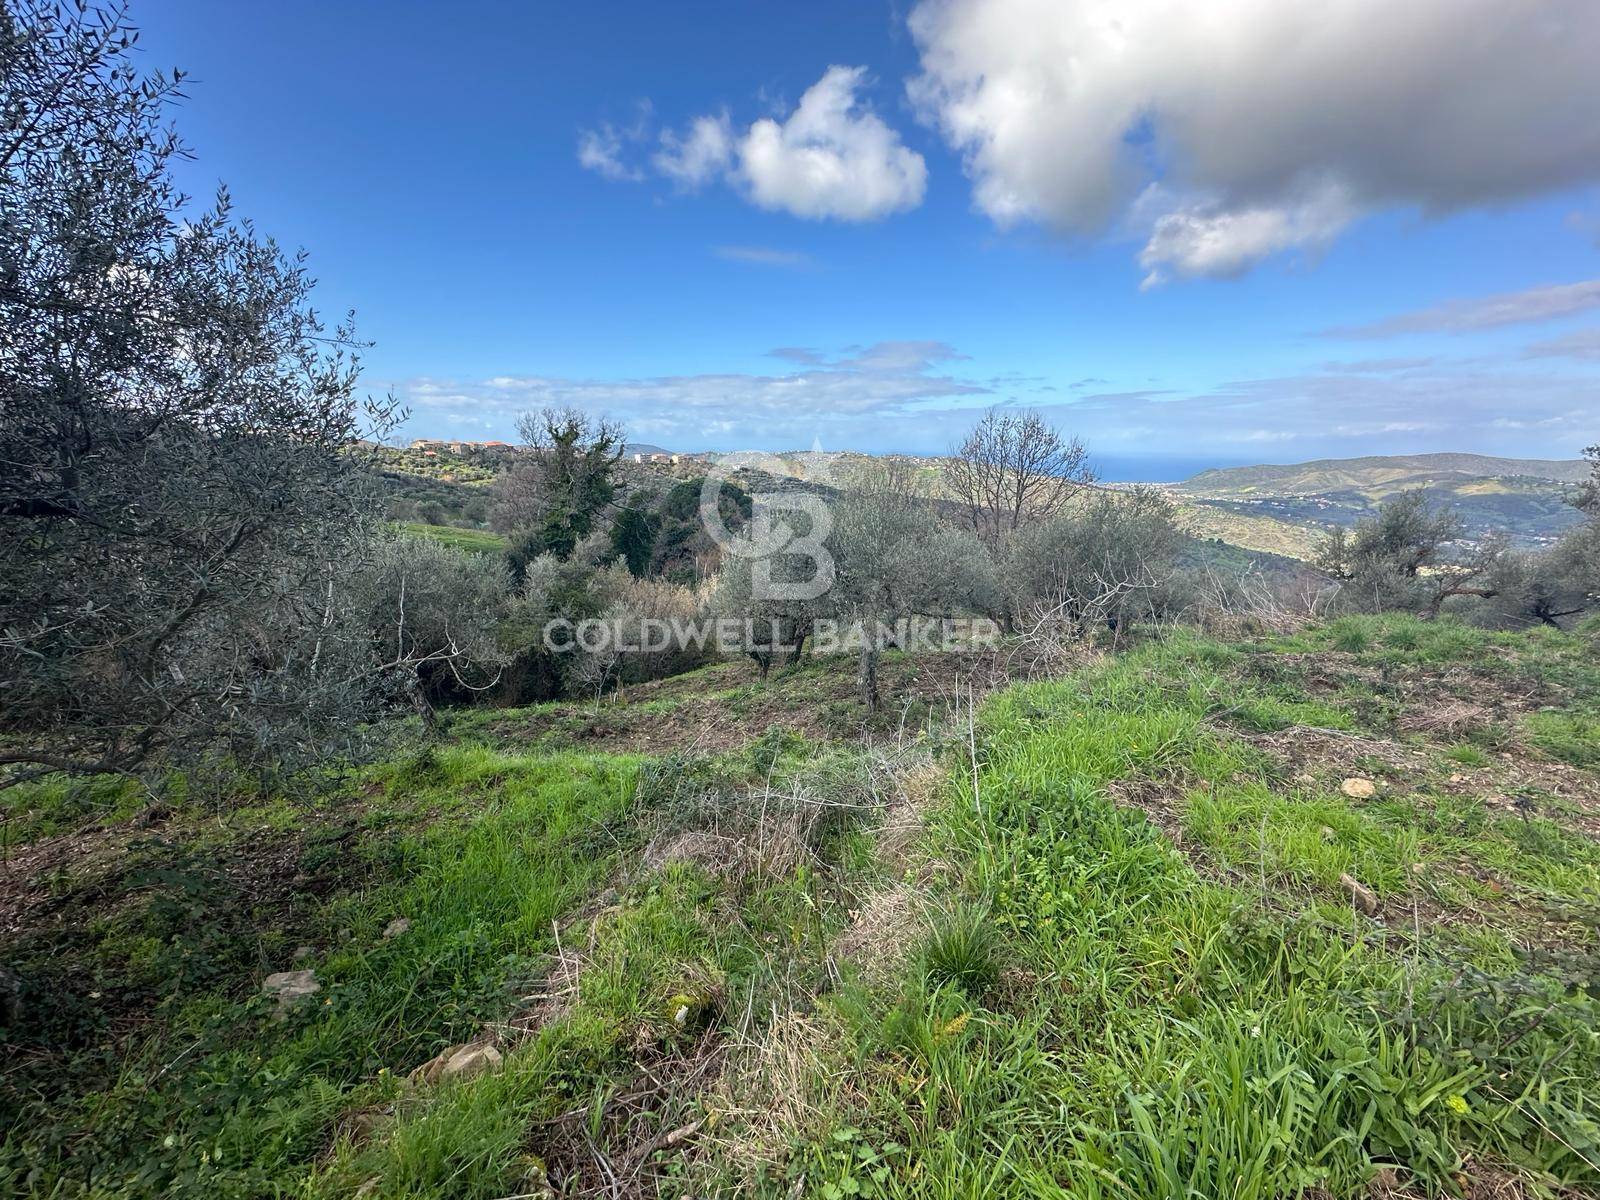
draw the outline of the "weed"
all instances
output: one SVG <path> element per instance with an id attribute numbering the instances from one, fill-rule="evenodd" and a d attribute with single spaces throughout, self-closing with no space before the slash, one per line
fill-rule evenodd
<path id="1" fill-rule="evenodd" d="M 920 961 L 925 976 L 934 986 L 951 985 L 974 999 L 982 999 L 998 981 L 1002 963 L 1003 944 L 986 908 L 965 905 L 952 908 L 936 919 L 921 952 Z"/>
<path id="2" fill-rule="evenodd" d="M 1489 766 L 1493 759 L 1481 748 L 1470 742 L 1461 742 L 1450 747 L 1443 753 L 1446 758 L 1458 764 L 1476 768 Z"/>

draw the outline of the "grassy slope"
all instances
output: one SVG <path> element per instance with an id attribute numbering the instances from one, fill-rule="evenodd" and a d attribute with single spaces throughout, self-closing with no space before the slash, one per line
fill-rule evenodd
<path id="1" fill-rule="evenodd" d="M 408 535 L 436 540 L 458 549 L 479 553 L 503 554 L 507 547 L 506 539 L 501 535 L 491 531 L 471 529 L 460 527 L 411 522 L 401 524 L 400 528 Z"/>
<path id="2" fill-rule="evenodd" d="M 593 714 L 577 705 L 461 722 L 454 744 L 364 772 L 312 807 L 277 799 L 215 818 L 192 800 L 153 830 L 130 827 L 127 797 L 99 796 L 104 825 L 81 827 L 83 796 L 43 788 L 30 798 L 5 895 L 13 965 L 41 986 L 0 1086 L 11 1114 L 0 1179 L 35 1194 L 504 1196 L 556 1186 L 595 1194 L 993 1196 L 1363 1195 L 1370 1188 L 1598 1185 L 1595 913 L 1600 905 L 1600 675 L 1591 641 L 1554 634 L 1505 636 L 1396 619 L 1346 621 L 1272 644 L 1222 645 L 1181 633 L 1057 680 L 999 692 L 969 727 L 935 667 L 899 659 L 899 689 L 921 719 L 884 722 L 869 749 L 842 718 L 814 721 L 722 666 L 644 694 L 605 719 L 652 758 L 573 753 Z M 464 1083 L 406 1089 L 396 1078 L 443 1046 L 487 1029 L 507 1052 L 503 1071 Z M 324 990 L 279 1022 L 254 985 L 305 943 Z M 705 745 L 698 716 L 675 748 L 659 718 L 713 703 L 742 713 L 738 735 Z M 810 664 L 787 682 L 812 705 L 832 703 L 849 665 Z M 1352 911 L 1340 873 L 1371 886 L 1383 905 L 1376 919 Z M 1376 784 L 1371 799 L 1345 798 L 1339 780 L 1358 773 Z M 380 930 L 398 914 L 413 928 L 387 941 Z"/>

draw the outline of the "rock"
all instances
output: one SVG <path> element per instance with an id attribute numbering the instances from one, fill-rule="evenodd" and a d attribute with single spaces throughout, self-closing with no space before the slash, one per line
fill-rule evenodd
<path id="1" fill-rule="evenodd" d="M 405 917 L 396 917 L 387 924 L 382 935 L 385 941 L 402 935 L 410 929 L 411 921 Z"/>
<path id="2" fill-rule="evenodd" d="M 1308 773 L 1303 772 L 1293 776 L 1293 782 L 1301 786 L 1306 787 L 1313 786 L 1316 782 L 1315 777 Z"/>
<path id="3" fill-rule="evenodd" d="M 413 1081 L 431 1084 L 453 1079 L 468 1079 L 499 1068 L 503 1060 L 499 1051 L 487 1043 L 475 1042 L 449 1047 L 411 1072 L 409 1078 Z"/>
<path id="4" fill-rule="evenodd" d="M 1336 830 L 1329 826 L 1324 825 L 1320 827 L 1320 833 L 1321 837 L 1324 842 L 1331 842 L 1337 840 L 1338 835 Z"/>
<path id="5" fill-rule="evenodd" d="M 1366 915 L 1375 916 L 1379 909 L 1379 902 L 1376 893 L 1350 875 L 1346 873 L 1340 875 L 1339 882 L 1350 895 L 1355 906 Z"/>
<path id="6" fill-rule="evenodd" d="M 262 985 L 262 992 L 277 999 L 279 1014 L 284 1013 L 298 1001 L 321 990 L 321 986 L 311 969 L 302 969 L 268 974 Z"/>
<path id="7" fill-rule="evenodd" d="M 307 945 L 301 945 L 295 949 L 292 958 L 294 962 L 302 962 L 314 956 L 316 950 L 312 947 Z"/>
<path id="8" fill-rule="evenodd" d="M 1410 872 L 1415 876 L 1421 876 L 1425 874 L 1427 869 L 1426 865 L 1421 862 L 1415 862 L 1410 865 Z"/>
<path id="9" fill-rule="evenodd" d="M 1365 799 L 1372 798 L 1376 793 L 1376 787 L 1371 780 L 1360 777 L 1350 777 L 1343 780 L 1340 791 L 1347 797 L 1355 799 Z"/>

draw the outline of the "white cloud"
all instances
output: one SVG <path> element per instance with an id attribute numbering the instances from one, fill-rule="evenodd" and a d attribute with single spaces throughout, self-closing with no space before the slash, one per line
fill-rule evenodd
<path id="1" fill-rule="evenodd" d="M 907 86 L 920 111 L 964 156 L 978 208 L 1002 225 L 1034 220 L 1068 233 L 1095 235 L 1113 227 L 1154 179 L 1172 206 L 1152 215 L 1142 263 L 1157 275 L 1235 275 L 1269 254 L 1297 247 L 1320 248 L 1362 212 L 1411 205 L 1433 213 L 1510 200 L 1600 177 L 1600 71 L 1594 70 L 1600 7 L 1591 0 L 1323 0 L 1319 3 L 1250 0 L 922 0 L 909 19 L 923 69 Z"/>
<path id="2" fill-rule="evenodd" d="M 696 117 L 682 134 L 667 128 L 659 134 L 659 148 L 650 161 L 655 171 L 684 190 L 695 190 L 719 179 L 734 185 L 759 207 L 807 219 L 872 220 L 919 205 L 926 187 L 926 163 L 857 95 L 866 80 L 865 67 L 831 66 L 786 116 L 761 118 L 739 133 L 726 113 Z M 582 164 L 611 179 L 638 179 L 642 173 L 622 160 L 624 137 L 607 125 L 580 138 L 579 157 Z"/>
<path id="3" fill-rule="evenodd" d="M 1147 272 L 1142 285 L 1147 288 L 1166 282 L 1170 272 L 1185 277 L 1233 278 L 1243 274 L 1262 259 L 1277 251 L 1300 248 L 1319 250 L 1330 244 L 1356 214 L 1342 186 L 1327 185 L 1303 199 L 1292 203 L 1229 210 L 1214 204 L 1181 206 L 1158 217 L 1139 260 Z"/>
<path id="4" fill-rule="evenodd" d="M 642 178 L 642 172 L 622 161 L 624 134 L 609 125 L 603 125 L 598 129 L 582 131 L 579 138 L 577 155 L 580 165 L 614 181 L 636 181 Z"/>
<path id="5" fill-rule="evenodd" d="M 898 134 L 862 104 L 855 95 L 865 76 L 865 68 L 833 66 L 805 93 L 796 109 L 783 122 L 767 117 L 755 122 L 738 144 L 739 174 L 752 200 L 761 207 L 811 219 L 870 220 L 915 207 L 922 201 L 927 178 L 924 158 L 903 145 Z"/>
<path id="6" fill-rule="evenodd" d="M 836 357 L 794 347 L 771 352 L 796 366 L 781 374 L 725 373 L 621 379 L 585 379 L 504 375 L 467 383 L 415 378 L 394 387 L 420 425 L 466 421 L 487 428 L 510 430 L 516 413 L 548 405 L 572 405 L 590 411 L 603 411 L 624 421 L 636 433 L 647 430 L 685 446 L 704 446 L 708 437 L 767 449 L 809 444 L 820 428 L 836 431 L 826 440 L 835 445 L 859 444 L 855 431 L 864 422 L 905 423 L 905 414 L 929 403 L 990 394 L 985 385 L 939 372 L 938 365 L 964 357 L 949 346 L 937 341 L 894 341 L 853 348 Z"/>
<path id="7" fill-rule="evenodd" d="M 659 172 L 689 190 L 698 188 L 723 174 L 729 165 L 733 154 L 734 139 L 728 116 L 724 113 L 713 116 L 701 116 L 691 123 L 688 133 L 680 137 L 669 129 L 660 134 L 660 149 L 651 160 Z"/>
<path id="8" fill-rule="evenodd" d="M 1538 322 L 1574 315 L 1600 307 L 1600 279 L 1567 284 L 1544 286 L 1484 297 L 1452 301 L 1415 312 L 1402 314 L 1364 325 L 1338 328 L 1328 331 L 1330 336 L 1354 338 L 1379 338 L 1419 332 L 1470 333 L 1517 324 Z"/>

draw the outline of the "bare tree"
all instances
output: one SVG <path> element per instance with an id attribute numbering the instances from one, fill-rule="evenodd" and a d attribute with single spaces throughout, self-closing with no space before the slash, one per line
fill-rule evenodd
<path id="1" fill-rule="evenodd" d="M 565 556 L 595 528 L 596 517 L 615 500 L 614 470 L 625 450 L 625 432 L 620 424 L 570 408 L 547 408 L 521 415 L 517 426 L 525 451 L 498 484 L 498 499 L 492 518 L 495 528 L 516 536 L 526 560 L 547 552 Z"/>
<path id="2" fill-rule="evenodd" d="M 1056 430 L 1035 412 L 991 408 L 953 452 L 946 464 L 946 483 L 965 510 L 972 529 L 992 548 L 1026 521 L 1042 519 L 1058 513 L 1079 488 L 1095 479 L 1083 443 Z"/>

